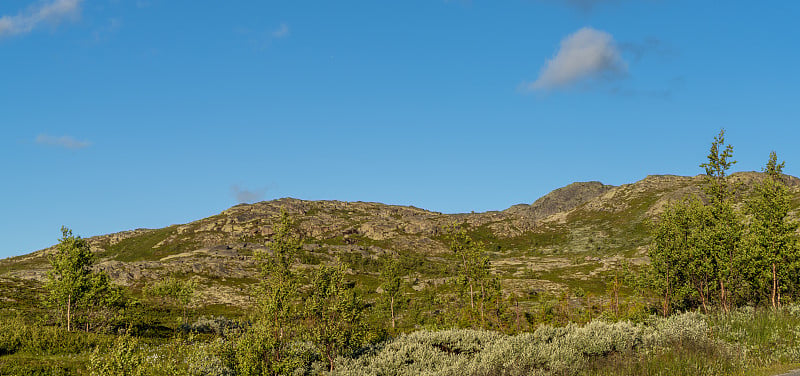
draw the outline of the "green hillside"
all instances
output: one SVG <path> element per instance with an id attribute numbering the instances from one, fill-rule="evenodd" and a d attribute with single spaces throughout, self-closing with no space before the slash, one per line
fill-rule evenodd
<path id="1" fill-rule="evenodd" d="M 272 234 L 272 224 L 282 207 L 288 211 L 303 239 L 303 251 L 299 258 L 299 268 L 313 268 L 339 259 L 349 266 L 348 272 L 368 294 L 375 294 L 380 268 L 389 256 L 400 256 L 409 272 L 410 294 L 417 294 L 440 285 L 454 273 L 455 257 L 448 249 L 443 237 L 445 227 L 454 223 L 465 223 L 471 236 L 483 242 L 491 261 L 492 273 L 501 280 L 504 288 L 524 301 L 535 295 L 544 293 L 556 295 L 578 288 L 598 296 L 603 295 L 610 276 L 625 265 L 634 267 L 646 265 L 651 223 L 668 202 L 701 193 L 702 177 L 655 175 L 634 183 L 615 187 L 593 182 L 572 184 L 554 191 L 531 204 L 521 204 L 502 211 L 466 214 L 444 214 L 417 208 L 360 202 L 306 201 L 288 198 L 265 202 L 237 205 L 217 215 L 189 223 L 158 229 L 140 229 L 87 238 L 97 259 L 95 268 L 108 273 L 114 283 L 139 291 L 146 283 L 174 275 L 195 280 L 199 285 L 198 309 L 209 306 L 243 309 L 248 305 L 249 287 L 258 277 L 253 253 L 264 249 Z M 34 289 L 43 280 L 48 267 L 47 258 L 53 247 L 0 261 L 0 280 L 6 288 Z M 738 183 L 740 198 L 746 197 L 754 182 L 761 178 L 760 173 L 733 174 L 730 179 Z M 800 198 L 800 180 L 792 177 L 788 180 L 796 197 Z M 6 295 L 25 297 L 28 293 Z"/>

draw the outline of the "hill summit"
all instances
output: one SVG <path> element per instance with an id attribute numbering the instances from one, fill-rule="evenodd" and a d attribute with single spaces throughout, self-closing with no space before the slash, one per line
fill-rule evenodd
<path id="1" fill-rule="evenodd" d="M 693 195 L 702 195 L 703 176 L 651 175 L 635 183 L 618 186 L 605 185 L 599 182 L 579 182 L 557 189 L 529 204 L 515 205 L 505 210 L 466 214 L 445 214 L 412 207 L 367 202 L 307 201 L 291 198 L 234 206 L 219 214 L 192 222 L 159 229 L 140 229 L 87 238 L 97 258 L 96 268 L 108 273 L 114 282 L 136 288 L 147 282 L 178 273 L 194 279 L 200 284 L 204 303 L 244 306 L 248 301 L 248 285 L 256 281 L 257 274 L 253 254 L 264 249 L 272 234 L 273 222 L 282 208 L 288 211 L 304 241 L 301 267 L 306 268 L 340 259 L 349 265 L 351 274 L 362 279 L 366 286 L 375 289 L 382 257 L 398 254 L 415 261 L 418 266 L 409 281 L 416 291 L 441 282 L 450 271 L 447 260 L 451 255 L 443 238 L 443 228 L 454 223 L 465 223 L 473 237 L 483 242 L 489 252 L 494 272 L 506 287 L 522 295 L 542 291 L 554 292 L 577 286 L 589 291 L 603 291 L 603 277 L 624 263 L 639 265 L 647 263 L 646 251 L 649 240 L 649 224 L 669 202 Z M 53 247 L 0 261 L 0 280 L 43 282 L 48 266 L 46 255 L 53 251 Z M 761 173 L 743 172 L 728 177 L 738 184 L 740 198 L 746 197 L 752 184 L 762 178 Z M 786 177 L 795 197 L 795 211 L 800 199 L 800 178 Z"/>

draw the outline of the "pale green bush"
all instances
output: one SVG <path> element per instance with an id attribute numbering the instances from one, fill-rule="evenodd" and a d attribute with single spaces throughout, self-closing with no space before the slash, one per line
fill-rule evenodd
<path id="1" fill-rule="evenodd" d="M 194 376 L 234 376 L 232 368 L 227 365 L 222 356 L 225 352 L 226 348 L 226 344 L 221 337 L 209 343 L 198 343 L 193 345 L 187 349 L 186 362 L 188 369 L 188 374 Z"/>
<path id="2" fill-rule="evenodd" d="M 144 353 L 140 347 L 138 339 L 125 335 L 118 337 L 112 347 L 106 351 L 101 351 L 99 346 L 95 349 L 90 356 L 89 367 L 90 374 L 94 376 L 127 375 L 132 376 L 146 375 L 147 367 Z"/>
<path id="3" fill-rule="evenodd" d="M 426 331 L 418 331 L 401 336 L 394 340 L 376 347 L 372 349 L 357 359 L 338 359 L 334 374 L 353 375 L 371 374 L 394 375 L 451 375 L 460 374 L 470 361 L 473 355 L 482 351 L 484 347 L 505 337 L 501 334 L 496 332 L 461 329 L 434 332 Z"/>
<path id="4" fill-rule="evenodd" d="M 564 327 L 541 326 L 532 332 L 509 336 L 495 332 L 471 330 L 420 331 L 405 335 L 371 349 L 356 359 L 340 359 L 333 374 L 338 375 L 525 375 L 571 375 L 581 373 L 590 362 L 611 357 L 636 359 L 674 347 L 700 350 L 715 354 L 727 362 L 737 361 L 736 349 L 720 340 L 712 338 L 710 327 L 702 315 L 694 313 L 685 313 L 666 318 L 653 317 L 644 323 L 593 321 L 584 325 L 570 324 Z"/>
<path id="5" fill-rule="evenodd" d="M 405 335 L 374 349 L 371 353 L 356 359 L 344 359 L 337 364 L 334 374 L 351 375 L 514 375 L 545 374 L 568 374 L 580 368 L 588 359 L 616 352 L 630 352 L 644 345 L 646 336 L 653 330 L 642 325 L 628 322 L 609 323 L 602 321 L 594 321 L 584 326 L 571 324 L 565 327 L 542 326 L 532 333 L 525 333 L 514 336 L 506 336 L 496 332 L 469 330 L 452 330 L 437 332 L 420 331 Z"/>
<path id="6" fill-rule="evenodd" d="M 666 318 L 658 318 L 651 324 L 654 330 L 648 333 L 645 339 L 645 343 L 646 347 L 660 347 L 679 346 L 683 347 L 691 345 L 698 346 L 703 346 L 712 345 L 716 342 L 710 336 L 711 331 L 708 323 L 701 314 L 694 312 L 687 312 L 670 316 Z"/>
<path id="7" fill-rule="evenodd" d="M 201 316 L 193 323 L 180 326 L 185 332 L 207 333 L 211 333 L 222 336 L 226 335 L 242 327 L 240 322 L 228 319 L 223 316 L 214 317 L 216 316 Z"/>

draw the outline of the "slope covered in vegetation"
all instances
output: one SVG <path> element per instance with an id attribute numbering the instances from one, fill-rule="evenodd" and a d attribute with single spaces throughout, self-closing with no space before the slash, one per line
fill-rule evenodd
<path id="1" fill-rule="evenodd" d="M 800 264 L 796 224 L 800 180 L 780 174 L 782 166 L 772 154 L 764 173 L 727 174 L 731 149 L 720 132 L 711 149 L 705 175 L 693 177 L 655 176 L 615 188 L 595 182 L 570 184 L 528 205 L 516 205 L 504 211 L 450 215 L 409 207 L 357 202 L 282 200 L 235 206 L 216 216 L 161 229 L 142 229 L 83 239 L 64 228 L 58 246 L 0 262 L 0 374 L 90 373 L 95 374 L 454 374 L 729 374 L 800 361 L 797 336 Z"/>

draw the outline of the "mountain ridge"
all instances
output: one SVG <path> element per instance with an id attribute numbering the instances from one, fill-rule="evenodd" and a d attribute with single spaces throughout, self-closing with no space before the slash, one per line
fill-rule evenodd
<path id="1" fill-rule="evenodd" d="M 484 243 L 493 265 L 493 271 L 511 291 L 523 295 L 532 291 L 557 291 L 578 287 L 591 291 L 602 291 L 604 275 L 624 264 L 642 265 L 647 263 L 646 251 L 649 240 L 649 224 L 668 203 L 691 195 L 702 195 L 703 176 L 650 175 L 636 182 L 615 186 L 595 182 L 577 182 L 554 190 L 531 203 L 514 205 L 504 210 L 479 213 L 444 214 L 411 206 L 330 200 L 312 201 L 289 198 L 233 206 L 215 215 L 158 229 L 137 229 L 86 238 L 96 256 L 96 269 L 106 272 L 116 283 L 137 288 L 150 281 L 177 274 L 196 279 L 203 292 L 204 304 L 247 305 L 246 286 L 258 280 L 254 253 L 265 250 L 272 233 L 272 224 L 282 208 L 288 210 L 305 242 L 298 267 L 307 268 L 341 259 L 350 265 L 350 273 L 359 278 L 370 288 L 376 288 L 380 263 L 387 257 L 401 257 L 416 262 L 419 270 L 413 273 L 413 287 L 418 290 L 440 283 L 452 256 L 443 237 L 446 227 L 454 223 L 465 223 L 474 238 Z M 0 260 L 0 278 L 42 282 L 48 267 L 46 256 L 54 246 L 28 254 Z M 750 187 L 763 176 L 758 172 L 739 172 L 729 177 L 741 187 L 740 196 L 745 197 Z M 795 210 L 800 201 L 800 179 L 786 175 L 786 181 L 795 196 Z"/>

